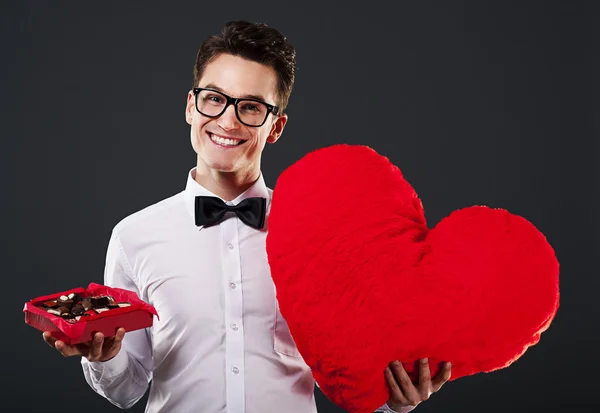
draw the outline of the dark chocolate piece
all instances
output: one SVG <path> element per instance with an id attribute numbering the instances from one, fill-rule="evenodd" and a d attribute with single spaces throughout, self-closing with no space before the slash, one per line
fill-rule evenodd
<path id="1" fill-rule="evenodd" d="M 65 296 L 60 296 L 62 297 L 57 300 L 57 304 L 61 306 L 68 306 L 68 307 L 72 306 L 74 302 L 70 299 Z M 65 298 L 67 299 L 62 299 Z"/>
<path id="2" fill-rule="evenodd" d="M 86 311 L 90 310 L 93 308 L 93 304 L 91 298 L 83 298 L 80 303 Z"/>
<path id="3" fill-rule="evenodd" d="M 69 314 L 70 312 L 70 311 L 69 307 L 65 306 L 61 306 L 56 309 L 61 315 Z"/>
<path id="4" fill-rule="evenodd" d="M 93 297 L 91 298 L 93 306 L 96 307 L 104 307 L 111 303 L 109 297 L 105 296 L 99 296 L 97 297 Z"/>
<path id="5" fill-rule="evenodd" d="M 72 314 L 76 316 L 78 316 L 85 313 L 86 310 L 84 308 L 81 304 L 78 304 L 74 305 L 71 311 Z"/>

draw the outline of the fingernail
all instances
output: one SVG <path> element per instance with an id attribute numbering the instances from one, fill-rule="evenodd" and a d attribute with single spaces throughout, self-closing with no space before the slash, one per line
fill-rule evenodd
<path id="1" fill-rule="evenodd" d="M 424 364 L 428 363 L 428 358 L 425 358 L 421 359 L 421 362 Z"/>
<path id="2" fill-rule="evenodd" d="M 449 369 L 452 365 L 451 362 L 447 362 L 446 365 Z"/>

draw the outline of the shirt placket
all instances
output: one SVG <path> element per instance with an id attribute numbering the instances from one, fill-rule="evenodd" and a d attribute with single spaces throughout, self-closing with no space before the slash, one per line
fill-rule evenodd
<path id="1" fill-rule="evenodd" d="M 242 313 L 243 305 L 238 226 L 238 217 L 232 217 L 220 223 L 222 231 L 223 279 L 225 286 L 225 329 L 226 344 L 225 348 L 226 382 L 226 412 L 231 413 L 245 413 L 245 398 L 244 379 L 245 375 L 244 358 L 244 335 Z"/>

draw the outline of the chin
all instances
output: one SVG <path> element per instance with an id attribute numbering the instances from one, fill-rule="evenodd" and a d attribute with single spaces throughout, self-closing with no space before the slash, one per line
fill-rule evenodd
<path id="1" fill-rule="evenodd" d="M 236 171 L 236 169 L 235 168 L 231 166 L 217 165 L 218 166 L 211 167 L 212 170 L 223 173 L 232 173 Z"/>
<path id="2" fill-rule="evenodd" d="M 213 160 L 208 159 L 208 160 L 204 159 L 206 165 L 208 169 L 224 173 L 233 172 L 237 169 L 235 163 L 229 162 L 221 162 Z"/>

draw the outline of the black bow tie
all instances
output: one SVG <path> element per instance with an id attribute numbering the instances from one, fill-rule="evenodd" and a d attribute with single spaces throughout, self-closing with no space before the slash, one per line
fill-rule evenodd
<path id="1" fill-rule="evenodd" d="M 233 212 L 247 225 L 260 230 L 264 227 L 266 210 L 266 199 L 257 197 L 244 199 L 238 205 L 232 206 L 228 205 L 219 198 L 208 196 L 195 196 L 195 222 L 197 226 L 209 227 L 219 222 L 224 217 L 225 213 L 229 211 Z"/>

